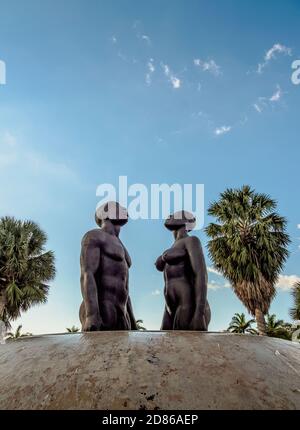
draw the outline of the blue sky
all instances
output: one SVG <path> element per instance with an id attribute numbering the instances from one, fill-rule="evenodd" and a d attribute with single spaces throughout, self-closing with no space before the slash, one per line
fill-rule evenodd
<path id="1" fill-rule="evenodd" d="M 55 250 L 58 274 L 51 288 L 48 304 L 32 309 L 22 316 L 23 329 L 34 333 L 61 332 L 68 326 L 79 325 L 78 310 L 81 300 L 79 280 L 79 256 L 81 236 L 94 226 L 93 215 L 98 200 L 96 186 L 107 182 L 117 185 L 119 175 L 127 175 L 129 184 L 174 183 L 199 183 L 205 185 L 205 209 L 226 188 L 249 184 L 258 191 L 268 193 L 278 201 L 278 211 L 288 219 L 288 230 L 291 236 L 290 256 L 283 273 L 271 309 L 278 317 L 288 319 L 288 309 L 291 305 L 290 288 L 299 275 L 300 239 L 299 190 L 299 130 L 300 87 L 291 83 L 291 63 L 300 57 L 300 1 L 178 1 L 116 1 L 0 0 L 0 59 L 7 64 L 7 84 L 0 87 L 0 214 L 36 220 L 49 235 L 48 248 Z M 148 329 L 159 329 L 163 310 L 163 277 L 154 269 L 154 260 L 172 244 L 172 237 L 159 221 L 129 221 L 121 235 L 134 261 L 130 273 L 130 288 L 136 317 L 143 319 Z M 209 299 L 212 309 L 211 331 L 225 329 L 234 313 L 245 310 L 223 278 L 209 271 Z M 207 239 L 204 231 L 196 232 L 206 248 Z M 205 226 L 211 220 L 206 215 Z"/>

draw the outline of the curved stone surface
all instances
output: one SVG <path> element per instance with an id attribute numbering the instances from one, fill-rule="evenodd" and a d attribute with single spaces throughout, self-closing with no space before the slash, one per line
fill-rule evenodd
<path id="1" fill-rule="evenodd" d="M 48 335 L 26 338 L 0 346 L 0 409 L 271 409 L 300 409 L 300 345 L 281 340 L 256 336 L 215 333 L 183 332 L 96 332 L 59 335 Z"/>

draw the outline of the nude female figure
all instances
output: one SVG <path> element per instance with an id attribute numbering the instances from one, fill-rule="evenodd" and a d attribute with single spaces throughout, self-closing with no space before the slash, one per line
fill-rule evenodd
<path id="1" fill-rule="evenodd" d="M 89 231 L 85 234 L 82 240 L 81 255 L 80 259 L 81 265 L 81 288 L 83 299 L 80 309 L 80 319 L 82 326 L 82 331 L 117 330 L 137 330 L 136 321 L 134 317 L 128 287 L 128 280 L 129 268 L 131 265 L 131 259 L 125 247 L 119 238 L 121 226 L 128 222 L 127 210 L 115 202 L 110 202 L 97 209 L 95 217 L 96 222 L 100 228 Z"/>
<path id="2" fill-rule="evenodd" d="M 185 211 L 181 211 L 169 216 L 165 222 L 165 227 L 173 232 L 175 241 L 172 247 L 164 252 L 155 263 L 157 270 L 164 272 L 165 286 L 164 292 L 165 300 L 165 309 L 162 323 L 161 330 L 194 330 L 207 331 L 211 316 L 210 309 L 207 299 L 207 273 L 205 261 L 200 241 L 197 237 L 187 235 L 195 227 L 195 219 L 193 215 Z"/>

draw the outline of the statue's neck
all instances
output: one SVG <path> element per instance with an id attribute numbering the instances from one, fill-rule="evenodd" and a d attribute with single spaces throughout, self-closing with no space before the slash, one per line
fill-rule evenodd
<path id="1" fill-rule="evenodd" d="M 177 241 L 188 236 L 188 235 L 184 227 L 178 230 L 174 231 L 174 235 L 175 241 Z"/>
<path id="2" fill-rule="evenodd" d="M 119 237 L 119 233 L 115 230 L 113 225 L 106 225 L 102 227 L 102 230 L 107 233 L 113 236 Z"/>

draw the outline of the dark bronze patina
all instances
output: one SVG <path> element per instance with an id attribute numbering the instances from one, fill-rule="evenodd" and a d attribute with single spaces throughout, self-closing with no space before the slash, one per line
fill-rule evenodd
<path id="1" fill-rule="evenodd" d="M 97 209 L 95 217 L 96 222 L 100 228 L 95 229 L 90 231 L 85 234 L 82 240 L 81 255 L 80 261 L 81 265 L 81 288 L 83 299 L 80 309 L 80 319 L 82 326 L 82 331 L 121 330 L 137 330 L 136 321 L 134 317 L 128 287 L 128 280 L 129 268 L 131 265 L 131 259 L 125 247 L 119 238 L 120 229 L 128 220 L 128 215 L 126 210 L 118 203 L 114 202 L 109 202 Z"/>
<path id="2" fill-rule="evenodd" d="M 155 264 L 158 270 L 164 272 L 165 286 L 164 292 L 165 298 L 165 310 L 161 328 L 163 330 L 194 330 L 207 331 L 211 316 L 210 309 L 207 299 L 207 273 L 205 261 L 200 241 L 196 236 L 189 236 L 188 232 L 194 228 L 196 220 L 192 214 L 186 211 L 181 211 L 169 216 L 165 222 L 165 227 L 173 232 L 175 241 L 172 247 L 164 252 L 157 260 Z"/>

